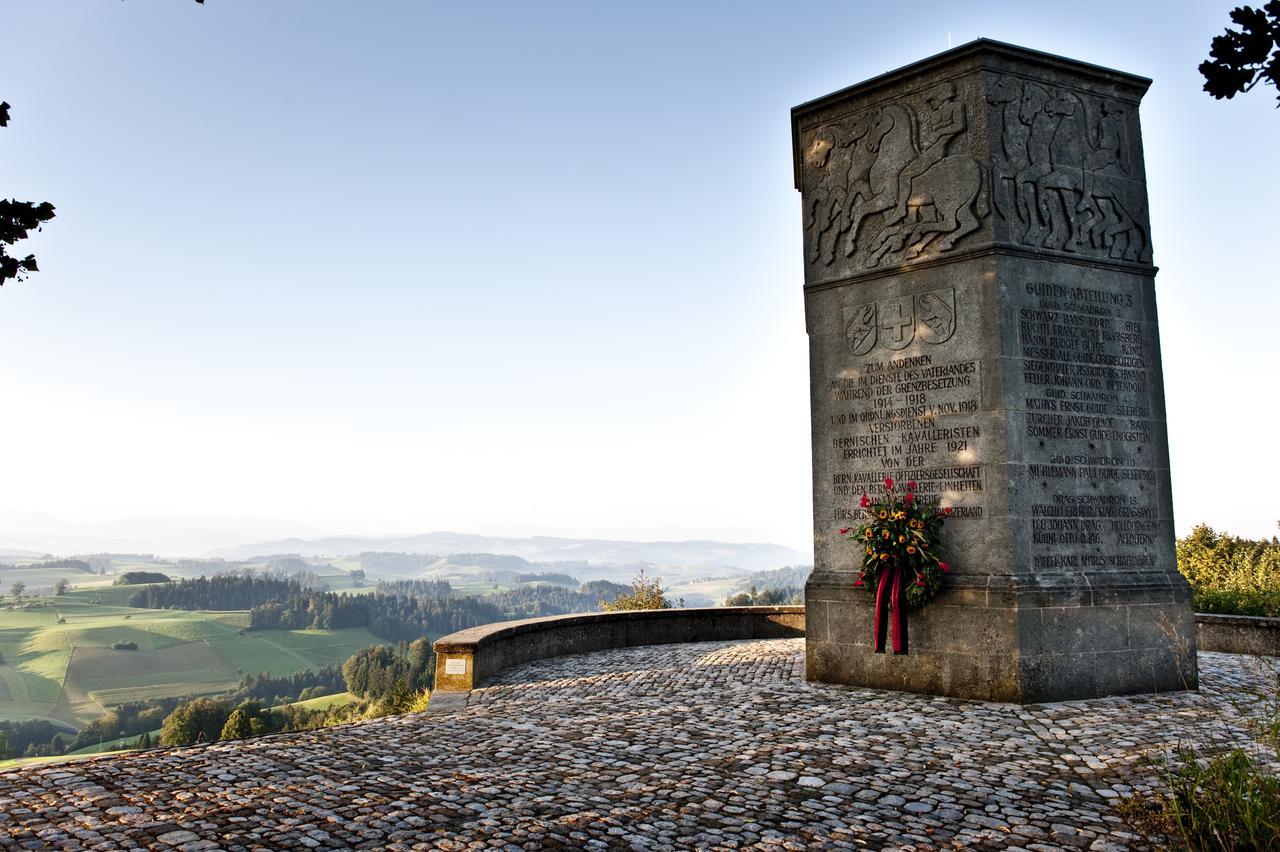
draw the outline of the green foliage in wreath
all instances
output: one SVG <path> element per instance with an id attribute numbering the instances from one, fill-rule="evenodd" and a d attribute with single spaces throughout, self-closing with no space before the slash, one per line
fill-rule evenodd
<path id="1" fill-rule="evenodd" d="M 859 504 L 865 519 L 859 526 L 841 529 L 840 533 L 862 550 L 862 567 L 854 586 L 868 588 L 874 595 L 882 571 L 896 564 L 903 568 L 905 602 L 909 610 L 918 610 L 936 596 L 942 587 L 943 575 L 949 573 L 950 567 L 941 557 L 940 535 L 946 519 L 953 510 L 922 501 L 915 494 L 916 482 L 908 482 L 906 491 L 899 496 L 892 477 L 884 480 L 884 495 L 874 500 L 864 493 Z"/>

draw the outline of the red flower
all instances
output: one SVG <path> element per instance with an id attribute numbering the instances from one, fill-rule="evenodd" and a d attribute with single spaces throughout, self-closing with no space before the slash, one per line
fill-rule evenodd
<path id="1" fill-rule="evenodd" d="M 887 491 L 892 491 L 894 487 L 894 480 L 890 477 L 886 477 L 884 481 L 884 486 Z"/>
<path id="2" fill-rule="evenodd" d="M 870 500 L 868 496 L 864 493 L 861 498 L 860 505 L 861 508 L 867 508 L 870 504 Z"/>
<path id="3" fill-rule="evenodd" d="M 952 514 L 953 510 L 951 507 L 945 507 L 943 510 L 943 515 L 948 516 Z"/>
<path id="4" fill-rule="evenodd" d="M 950 569 L 949 562 L 941 561 L 937 564 L 943 573 L 949 573 Z"/>
<path id="5" fill-rule="evenodd" d="M 863 578 L 861 574 L 856 580 L 853 585 L 856 587 L 860 587 L 864 585 Z"/>
<path id="6" fill-rule="evenodd" d="M 839 535 L 845 535 L 849 532 L 850 528 L 841 528 L 838 532 Z"/>
<path id="7" fill-rule="evenodd" d="M 923 588 L 925 584 L 922 578 L 917 577 L 916 584 L 916 586 Z"/>
<path id="8" fill-rule="evenodd" d="M 907 493 L 903 498 L 904 505 L 910 505 L 914 500 L 914 495 L 911 493 Z"/>
<path id="9" fill-rule="evenodd" d="M 907 486 L 908 490 L 913 491 L 917 489 L 917 483 L 914 481 L 908 481 Z"/>

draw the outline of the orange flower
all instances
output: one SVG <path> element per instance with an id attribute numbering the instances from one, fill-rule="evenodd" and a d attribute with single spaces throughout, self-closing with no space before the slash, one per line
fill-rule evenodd
<path id="1" fill-rule="evenodd" d="M 912 546 L 909 545 L 906 549 L 908 554 L 914 554 L 918 551 L 916 551 L 916 547 Z"/>
<path id="2" fill-rule="evenodd" d="M 888 530 L 884 530 L 883 532 L 882 530 L 882 538 L 885 539 L 889 539 L 890 537 L 890 533 Z"/>

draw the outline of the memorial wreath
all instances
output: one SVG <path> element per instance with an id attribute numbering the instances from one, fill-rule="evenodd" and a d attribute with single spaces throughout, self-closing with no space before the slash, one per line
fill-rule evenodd
<path id="1" fill-rule="evenodd" d="M 876 652 L 884 652 L 886 630 L 891 634 L 894 654 L 905 653 L 907 648 L 905 611 L 918 610 L 936 596 L 941 589 L 943 575 L 950 571 L 948 563 L 941 560 L 940 534 L 945 520 L 952 510 L 920 499 L 915 495 L 916 483 L 908 481 L 905 492 L 898 494 L 893 478 L 885 478 L 883 496 L 874 500 L 864 493 L 859 503 L 866 520 L 858 526 L 841 529 L 840 533 L 862 549 L 862 566 L 854 585 L 874 591 L 874 643 Z"/>

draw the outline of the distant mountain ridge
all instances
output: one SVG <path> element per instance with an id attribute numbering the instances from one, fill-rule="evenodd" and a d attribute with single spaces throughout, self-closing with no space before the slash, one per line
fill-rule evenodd
<path id="1" fill-rule="evenodd" d="M 416 535 L 379 537 L 348 536 L 313 539 L 292 538 L 220 548 L 209 552 L 207 556 L 231 559 L 244 559 L 273 554 L 296 554 L 304 557 L 351 556 L 368 551 L 381 551 L 446 555 L 462 553 L 484 553 L 520 556 L 531 562 L 562 562 L 577 561 L 600 565 L 636 564 L 675 565 L 698 569 L 733 568 L 748 572 L 776 569 L 784 566 L 811 563 L 812 556 L 784 546 L 770 543 L 734 543 L 706 540 L 645 542 L 599 539 L 583 539 L 542 536 L 528 537 L 500 537 L 440 531 Z"/>

